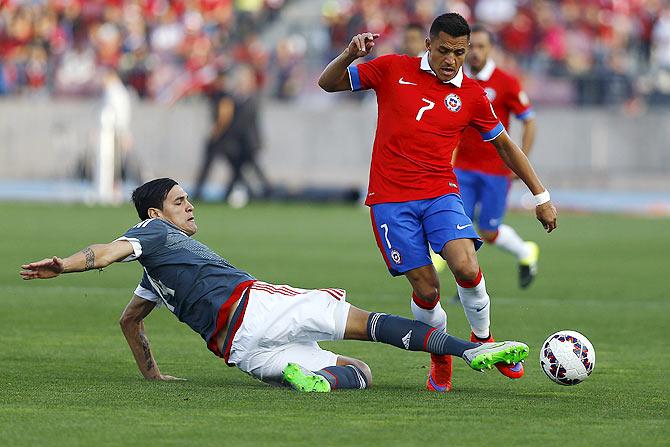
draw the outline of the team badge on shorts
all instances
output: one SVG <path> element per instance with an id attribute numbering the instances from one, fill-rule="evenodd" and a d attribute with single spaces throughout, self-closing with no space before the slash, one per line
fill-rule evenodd
<path id="1" fill-rule="evenodd" d="M 445 97 L 445 104 L 448 109 L 452 112 L 457 112 L 461 109 L 462 105 L 461 99 L 460 98 L 457 94 L 451 93 Z"/>
<path id="2" fill-rule="evenodd" d="M 486 87 L 484 90 L 489 102 L 493 103 L 497 95 L 495 90 L 494 89 L 490 87 Z"/>
<path id="3" fill-rule="evenodd" d="M 391 257 L 394 263 L 396 264 L 400 264 L 402 263 L 402 259 L 400 254 L 398 250 L 394 249 L 392 249 L 391 252 Z"/>

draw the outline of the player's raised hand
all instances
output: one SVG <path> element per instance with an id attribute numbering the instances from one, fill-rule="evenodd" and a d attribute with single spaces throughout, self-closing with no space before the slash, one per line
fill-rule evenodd
<path id="1" fill-rule="evenodd" d="M 552 231 L 557 228 L 557 210 L 550 201 L 540 205 L 536 206 L 536 216 L 548 233 Z"/>
<path id="2" fill-rule="evenodd" d="M 43 259 L 43 260 L 27 264 L 21 266 L 22 270 L 20 272 L 21 277 L 25 280 L 38 279 L 46 279 L 56 277 L 64 271 L 64 266 L 62 258 L 55 257 Z"/>
<path id="3" fill-rule="evenodd" d="M 355 35 L 352 39 L 348 47 L 349 54 L 354 55 L 358 58 L 358 57 L 362 57 L 367 55 L 375 45 L 374 40 L 380 37 L 380 34 L 375 34 L 367 32 Z"/>

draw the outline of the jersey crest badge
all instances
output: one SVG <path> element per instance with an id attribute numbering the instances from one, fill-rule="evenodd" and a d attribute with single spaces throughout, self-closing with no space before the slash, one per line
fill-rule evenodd
<path id="1" fill-rule="evenodd" d="M 462 106 L 462 102 L 460 98 L 457 94 L 453 93 L 448 94 L 445 99 L 445 104 L 448 110 L 452 112 L 459 112 Z"/>
<path id="2" fill-rule="evenodd" d="M 402 259 L 400 254 L 397 249 L 392 249 L 391 252 L 391 257 L 394 263 L 398 264 L 402 264 Z"/>
<path id="3" fill-rule="evenodd" d="M 486 87 L 484 90 L 488 99 L 491 103 L 494 102 L 495 99 L 497 94 L 495 90 L 494 89 L 490 87 Z"/>

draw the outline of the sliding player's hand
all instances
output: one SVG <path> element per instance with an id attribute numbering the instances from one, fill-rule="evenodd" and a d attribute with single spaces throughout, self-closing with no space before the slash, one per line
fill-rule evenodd
<path id="1" fill-rule="evenodd" d="M 21 266 L 22 270 L 20 272 L 21 277 L 25 280 L 38 279 L 46 279 L 56 277 L 64 271 L 64 265 L 62 259 L 55 256 L 54 257 L 27 264 Z"/>
<path id="2" fill-rule="evenodd" d="M 176 377 L 168 375 L 161 374 L 161 380 L 164 381 L 185 381 L 188 379 Z"/>
<path id="3" fill-rule="evenodd" d="M 540 205 L 536 206 L 536 216 L 548 233 L 552 231 L 557 228 L 557 210 L 550 201 Z"/>
<path id="4" fill-rule="evenodd" d="M 358 34 L 353 37 L 348 47 L 349 54 L 355 55 L 357 58 L 362 57 L 367 55 L 375 45 L 374 40 L 380 37 L 380 34 L 375 34 L 367 32 L 367 33 Z"/>
<path id="5" fill-rule="evenodd" d="M 146 378 L 149 380 L 158 381 L 185 381 L 188 379 L 176 377 L 169 375 L 161 374 L 154 377 L 150 377 Z"/>

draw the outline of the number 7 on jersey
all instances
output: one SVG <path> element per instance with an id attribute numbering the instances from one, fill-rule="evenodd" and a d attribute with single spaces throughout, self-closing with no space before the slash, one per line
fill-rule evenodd
<path id="1" fill-rule="evenodd" d="M 416 121 L 420 121 L 425 111 L 433 109 L 435 105 L 435 103 L 431 101 L 424 98 L 421 100 L 427 103 L 427 105 L 419 109 L 419 110 L 416 116 Z"/>

